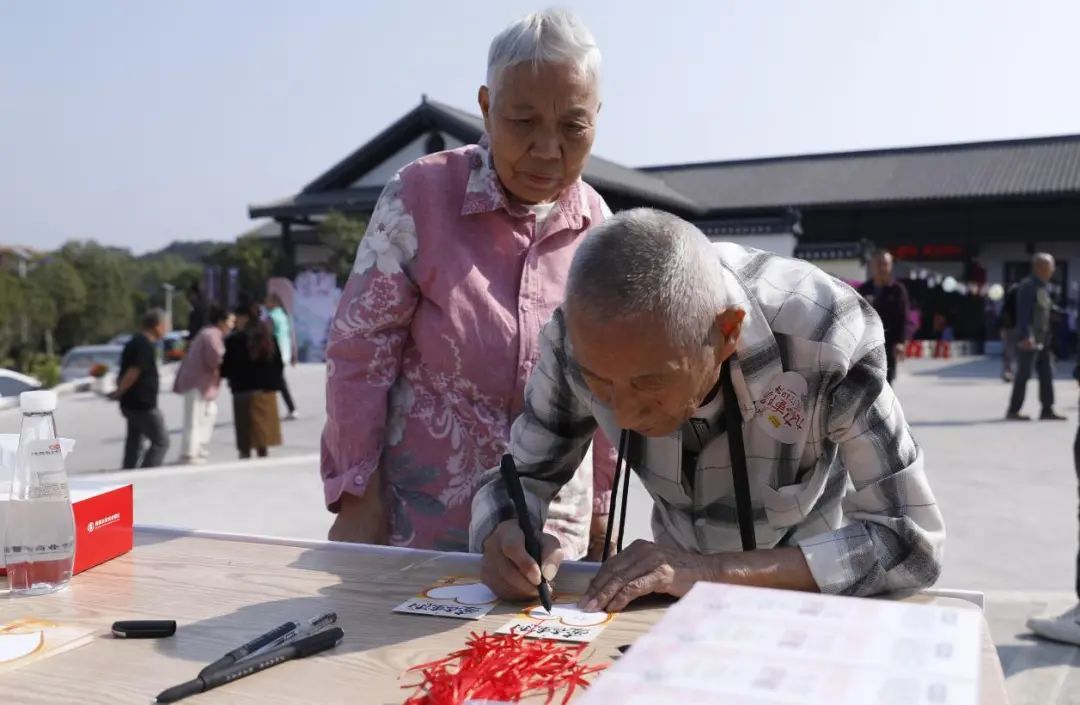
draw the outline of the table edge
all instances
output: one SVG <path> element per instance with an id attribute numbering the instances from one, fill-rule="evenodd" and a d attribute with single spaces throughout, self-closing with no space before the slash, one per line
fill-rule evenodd
<path id="1" fill-rule="evenodd" d="M 283 546 L 300 548 L 361 553 L 367 555 L 402 557 L 421 560 L 442 557 L 450 555 L 457 559 L 479 562 L 481 555 L 473 553 L 457 552 L 451 553 L 435 550 L 393 546 L 295 538 L 265 535 L 215 531 L 166 525 L 146 524 L 136 524 L 133 528 L 136 535 L 143 534 L 181 538 L 193 538 Z M 563 569 L 596 571 L 601 563 L 589 561 L 568 561 L 563 564 Z"/>

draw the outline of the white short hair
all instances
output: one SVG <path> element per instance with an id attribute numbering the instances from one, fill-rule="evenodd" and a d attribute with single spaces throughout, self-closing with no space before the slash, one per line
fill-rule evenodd
<path id="1" fill-rule="evenodd" d="M 1041 263 L 1054 266 L 1055 260 L 1051 254 L 1044 252 L 1034 253 L 1032 260 L 1033 266 Z"/>
<path id="2" fill-rule="evenodd" d="M 570 316 L 584 315 L 593 320 L 629 320 L 647 314 L 663 323 L 669 342 L 683 348 L 707 343 L 717 315 L 726 307 L 725 288 L 721 264 L 707 237 L 694 225 L 674 215 L 658 210 L 641 208 L 621 212 L 591 229 L 575 254 L 569 271 L 564 305 Z"/>
<path id="3" fill-rule="evenodd" d="M 598 81 L 601 55 L 591 32 L 579 18 L 568 10 L 550 8 L 542 11 L 532 13 L 511 24 L 494 38 L 489 48 L 487 71 L 487 88 L 493 99 L 505 70 L 521 63 L 530 62 L 537 71 L 542 64 L 568 63 L 578 66 L 590 80 Z"/>

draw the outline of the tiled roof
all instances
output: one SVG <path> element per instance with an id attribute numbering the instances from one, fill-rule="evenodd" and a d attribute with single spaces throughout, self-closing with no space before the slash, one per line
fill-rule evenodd
<path id="1" fill-rule="evenodd" d="M 662 179 L 710 211 L 758 208 L 795 207 L 853 204 L 1080 194 L 1080 134 L 1054 137 L 925 147 L 653 167 L 642 170 Z"/>

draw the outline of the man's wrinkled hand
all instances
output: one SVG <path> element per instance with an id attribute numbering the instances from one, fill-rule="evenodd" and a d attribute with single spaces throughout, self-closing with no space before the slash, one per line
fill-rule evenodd
<path id="1" fill-rule="evenodd" d="M 707 579 L 706 558 L 698 554 L 659 547 L 653 542 L 637 540 L 622 552 L 605 563 L 590 583 L 579 604 L 583 610 L 617 612 L 622 610 L 633 600 L 649 594 L 659 593 L 682 597 L 697 581 Z"/>
<path id="2" fill-rule="evenodd" d="M 513 600 L 537 598 L 537 588 L 541 581 L 541 568 L 526 550 L 524 536 L 516 520 L 508 520 L 499 524 L 483 543 L 481 570 L 482 581 L 500 597 Z M 541 536 L 541 548 L 543 575 L 549 582 L 553 581 L 563 558 L 558 538 L 544 532 Z"/>
<path id="3" fill-rule="evenodd" d="M 1030 351 L 1036 349 L 1036 344 L 1033 338 L 1029 338 L 1021 341 L 1016 346 L 1021 350 L 1026 351 Z"/>

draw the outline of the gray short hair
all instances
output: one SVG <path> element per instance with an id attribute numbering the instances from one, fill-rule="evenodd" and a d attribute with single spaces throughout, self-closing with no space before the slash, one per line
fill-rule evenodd
<path id="1" fill-rule="evenodd" d="M 1055 264 L 1055 259 L 1051 254 L 1044 252 L 1034 253 L 1032 260 L 1032 266 L 1042 263 L 1052 266 Z"/>
<path id="2" fill-rule="evenodd" d="M 155 328 L 166 320 L 165 312 L 161 309 L 157 308 L 152 308 L 145 312 L 141 319 L 142 330 L 150 330 Z"/>
<path id="3" fill-rule="evenodd" d="M 727 305 L 721 264 L 707 237 L 694 225 L 674 215 L 658 210 L 640 208 L 621 212 L 591 229 L 575 254 L 569 271 L 564 305 L 571 316 L 583 314 L 596 320 L 627 320 L 646 314 L 663 321 L 669 341 L 678 347 L 706 344 L 716 317 Z"/>
<path id="4" fill-rule="evenodd" d="M 487 84 L 489 95 L 493 97 L 496 92 L 503 73 L 506 69 L 524 62 L 531 62 L 535 71 L 543 64 L 568 63 L 576 65 L 592 80 L 598 80 L 601 55 L 591 32 L 579 18 L 568 10 L 551 8 L 532 13 L 511 24 L 494 38 L 489 48 L 487 71 Z"/>

